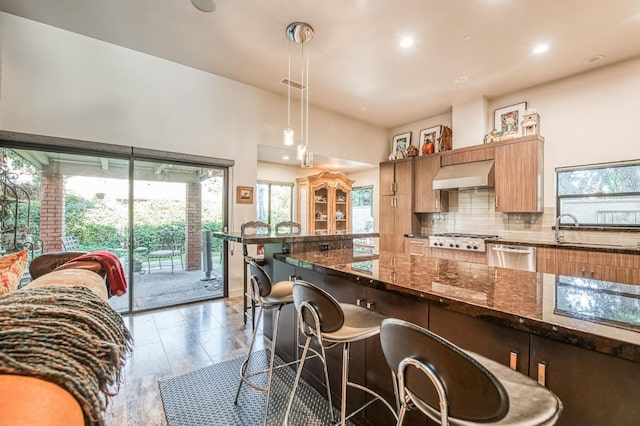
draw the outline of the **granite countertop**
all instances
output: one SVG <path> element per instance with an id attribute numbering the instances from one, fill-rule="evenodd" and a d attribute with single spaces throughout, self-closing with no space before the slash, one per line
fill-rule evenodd
<path id="1" fill-rule="evenodd" d="M 595 243 L 579 242 L 565 241 L 558 243 L 553 241 L 534 239 L 506 237 L 498 237 L 500 238 L 486 240 L 486 244 L 504 244 L 528 246 L 561 249 L 566 249 L 590 251 L 640 255 L 640 246 L 632 244 L 612 244 L 593 242 Z M 428 239 L 430 235 L 422 234 L 405 234 L 404 236 L 409 238 Z"/>
<path id="2" fill-rule="evenodd" d="M 297 242 L 326 241 L 349 240 L 357 238 L 368 238 L 379 237 L 379 233 L 331 233 L 319 235 L 306 235 L 276 234 L 274 231 L 269 234 L 258 234 L 247 236 L 242 236 L 240 232 L 229 232 L 213 231 L 211 235 L 215 238 L 220 238 L 229 241 L 247 244 L 263 244 L 283 242 L 287 243 Z"/>
<path id="3" fill-rule="evenodd" d="M 344 249 L 291 255 L 275 254 L 276 259 L 298 266 L 341 277 L 356 283 L 441 304 L 452 310 L 518 329 L 640 363 L 640 286 L 501 268 L 478 264 L 384 252 L 377 255 L 358 256 L 352 250 Z"/>

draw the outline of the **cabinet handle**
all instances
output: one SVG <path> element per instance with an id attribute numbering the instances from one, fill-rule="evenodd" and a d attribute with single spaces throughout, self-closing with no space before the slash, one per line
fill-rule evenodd
<path id="1" fill-rule="evenodd" d="M 417 245 L 424 246 L 424 242 L 422 241 L 409 241 L 409 243 L 413 245 Z"/>
<path id="2" fill-rule="evenodd" d="M 518 352 L 516 351 L 512 351 L 510 352 L 509 363 L 509 367 L 513 370 L 517 370 Z"/>
<path id="3" fill-rule="evenodd" d="M 358 306 L 362 306 L 364 301 L 364 299 L 357 298 L 356 301 L 356 305 Z"/>
<path id="4" fill-rule="evenodd" d="M 410 255 L 415 256 L 420 256 L 424 257 L 425 256 L 424 253 L 419 253 L 411 252 Z"/>
<path id="5" fill-rule="evenodd" d="M 438 196 L 435 197 L 435 202 L 436 210 L 439 210 L 440 209 L 439 202 L 440 204 L 440 200 Z"/>
<path id="6" fill-rule="evenodd" d="M 393 191 L 394 193 L 397 192 L 397 182 L 394 182 L 393 185 Z"/>
<path id="7" fill-rule="evenodd" d="M 537 380 L 539 384 L 546 387 L 546 362 L 543 361 L 538 363 L 538 378 Z"/>
<path id="8" fill-rule="evenodd" d="M 581 272 L 581 276 L 584 277 L 586 276 L 586 270 L 583 269 Z"/>
<path id="9" fill-rule="evenodd" d="M 373 302 L 367 302 L 366 304 L 366 308 L 370 310 L 374 310 L 375 308 L 375 303 Z"/>
<path id="10" fill-rule="evenodd" d="M 499 198 L 497 194 L 495 197 L 495 207 L 497 208 L 499 205 Z"/>
<path id="11" fill-rule="evenodd" d="M 591 278 L 594 278 L 595 273 L 593 272 L 595 271 L 591 271 L 590 274 Z"/>

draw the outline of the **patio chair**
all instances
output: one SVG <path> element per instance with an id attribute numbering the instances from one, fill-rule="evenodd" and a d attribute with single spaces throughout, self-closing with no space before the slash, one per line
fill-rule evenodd
<path id="1" fill-rule="evenodd" d="M 63 251 L 78 251 L 80 248 L 78 239 L 74 236 L 63 236 L 59 238 L 62 244 Z"/>
<path id="2" fill-rule="evenodd" d="M 162 269 L 162 260 L 165 259 L 170 261 L 171 265 L 171 273 L 174 274 L 174 267 L 177 266 L 177 258 L 179 258 L 181 268 L 184 269 L 183 252 L 184 254 L 183 233 L 178 231 L 173 232 L 168 232 L 160 234 L 156 243 L 151 245 L 147 254 L 146 255 L 149 273 L 151 273 L 151 268 L 150 263 L 151 259 L 157 259 L 159 268 Z"/>

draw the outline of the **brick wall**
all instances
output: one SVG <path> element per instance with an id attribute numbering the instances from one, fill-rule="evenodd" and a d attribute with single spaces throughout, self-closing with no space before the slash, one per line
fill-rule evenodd
<path id="1" fill-rule="evenodd" d="M 201 218 L 202 204 L 201 187 L 200 183 L 188 183 L 186 190 L 186 269 L 189 270 L 196 270 L 201 268 L 201 246 L 202 242 L 201 229 Z"/>
<path id="2" fill-rule="evenodd" d="M 42 174 L 41 192 L 42 196 L 41 202 L 40 227 L 41 238 L 44 245 L 44 251 L 49 252 L 62 250 L 62 245 L 60 239 L 64 232 L 63 224 L 64 220 L 63 175 L 56 173 L 50 173 L 46 171 Z"/>

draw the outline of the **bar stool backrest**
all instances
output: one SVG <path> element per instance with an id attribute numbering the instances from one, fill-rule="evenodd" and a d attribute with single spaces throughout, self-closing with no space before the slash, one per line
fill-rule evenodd
<path id="1" fill-rule="evenodd" d="M 293 296 L 295 308 L 302 316 L 304 323 L 313 330 L 317 329 L 313 313 L 308 310 L 313 308 L 319 320 L 319 327 L 321 332 L 328 333 L 339 330 L 344 325 L 344 314 L 337 300 L 323 290 L 306 281 L 296 280 L 293 286 Z"/>
<path id="2" fill-rule="evenodd" d="M 431 380 L 426 380 L 425 371 L 434 372 L 444 388 L 448 402 L 449 416 L 471 422 L 488 422 L 500 420 L 507 415 L 509 403 L 506 391 L 498 379 L 483 366 L 456 346 L 437 335 L 417 325 L 399 319 L 386 319 L 382 322 L 380 336 L 382 349 L 389 366 L 407 391 L 414 397 L 427 404 L 430 412 L 424 413 L 436 421 L 440 420 L 440 402 L 437 390 Z M 424 372 L 409 364 L 402 372 L 401 363 L 408 359 L 418 362 L 426 367 Z M 424 404 L 415 403 L 420 410 L 424 412 Z"/>
<path id="3" fill-rule="evenodd" d="M 277 223 L 275 227 L 275 231 L 276 235 L 299 235 L 301 232 L 301 226 L 299 223 L 291 221 L 284 221 Z"/>
<path id="4" fill-rule="evenodd" d="M 253 261 L 248 261 L 251 277 L 251 281 L 257 286 L 257 290 L 260 297 L 264 297 L 268 296 L 271 292 L 272 286 L 272 282 L 265 270 L 259 265 Z"/>
<path id="5" fill-rule="evenodd" d="M 269 234 L 271 229 L 269 224 L 261 221 L 252 221 L 241 224 L 241 236 L 248 236 L 260 234 L 261 235 L 265 234 Z"/>

